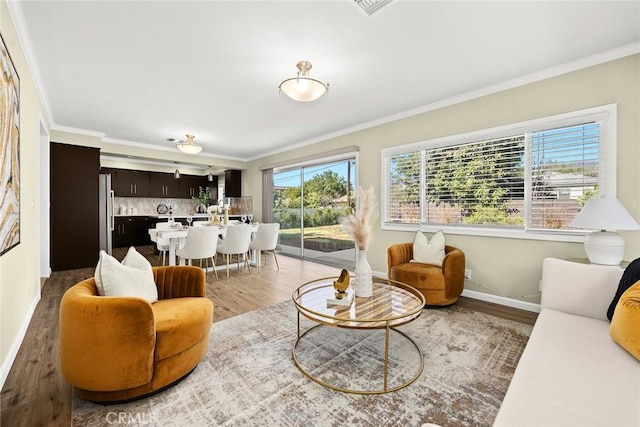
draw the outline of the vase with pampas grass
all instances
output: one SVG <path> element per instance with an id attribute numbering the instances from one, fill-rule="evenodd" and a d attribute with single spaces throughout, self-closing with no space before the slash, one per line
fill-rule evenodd
<path id="1" fill-rule="evenodd" d="M 366 190 L 359 186 L 357 193 L 360 204 L 359 209 L 354 213 L 342 218 L 340 222 L 343 230 L 353 238 L 357 251 L 357 255 L 355 271 L 355 284 L 354 289 L 356 297 L 371 297 L 373 292 L 372 277 L 372 271 L 367 259 L 367 253 L 369 244 L 371 240 L 371 227 L 376 215 L 376 209 L 377 205 L 375 195 L 372 187 Z"/>

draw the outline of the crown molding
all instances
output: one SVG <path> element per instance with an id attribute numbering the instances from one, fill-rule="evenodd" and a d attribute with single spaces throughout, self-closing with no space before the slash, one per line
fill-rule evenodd
<path id="1" fill-rule="evenodd" d="M 54 121 L 49 104 L 48 98 L 44 89 L 44 86 L 40 77 L 39 67 L 35 56 L 33 52 L 33 48 L 24 18 L 20 2 L 15 0 L 7 0 L 6 2 L 16 33 L 26 61 L 29 73 L 33 79 L 36 91 L 40 100 L 45 117 L 51 127 L 54 123 Z"/>
<path id="2" fill-rule="evenodd" d="M 144 143 L 133 141 L 119 139 L 106 137 L 102 137 L 102 142 L 112 144 L 125 146 L 130 147 L 135 147 L 148 149 L 152 149 L 158 151 L 164 151 L 169 152 L 174 150 L 168 147 L 154 145 L 152 144 Z"/>
<path id="3" fill-rule="evenodd" d="M 167 147 L 151 144 L 105 137 L 102 137 L 101 142 L 124 146 L 131 147 L 131 146 L 153 150 L 160 151 L 171 152 L 176 153 L 177 148 L 171 147 Z M 194 156 L 203 157 L 217 159 L 229 160 L 243 162 L 247 162 L 247 160 L 239 158 L 227 156 L 213 154 L 207 153 L 203 151 L 197 154 L 192 155 Z"/>
<path id="4" fill-rule="evenodd" d="M 176 153 L 177 151 L 172 147 L 166 147 L 152 144 L 120 139 L 112 138 L 107 137 L 105 133 L 67 126 L 54 125 L 50 127 L 52 131 L 66 132 L 81 135 L 92 137 L 99 138 L 101 143 L 105 143 L 129 147 L 136 147 L 150 150 Z M 226 156 L 211 154 L 205 152 L 201 152 L 196 156 L 214 159 L 232 160 L 233 161 L 246 162 L 248 160 Z"/>
<path id="5" fill-rule="evenodd" d="M 416 108 L 350 127 L 318 137 L 289 145 L 283 148 L 270 151 L 250 159 L 252 161 L 266 157 L 328 140 L 399 120 L 475 99 L 551 78 L 636 54 L 640 53 L 640 42 L 626 45 L 604 52 L 530 74 L 462 94 Z"/>
<path id="6" fill-rule="evenodd" d="M 214 166 L 188 162 L 153 159 L 142 158 L 133 156 L 124 156 L 108 154 L 100 154 L 100 160 L 119 161 L 130 162 L 149 165 L 162 166 L 172 166 L 170 167 L 182 166 L 193 169 L 204 171 L 218 169 L 224 170 L 222 168 Z"/>
<path id="7" fill-rule="evenodd" d="M 50 128 L 53 131 L 65 132 L 77 134 L 87 136 L 99 138 L 104 138 L 106 133 L 99 132 L 78 128 L 66 126 L 63 126 L 52 124 Z"/>

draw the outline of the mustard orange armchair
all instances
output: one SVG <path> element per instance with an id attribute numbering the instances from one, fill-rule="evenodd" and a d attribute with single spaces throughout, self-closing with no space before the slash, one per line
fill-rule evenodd
<path id="1" fill-rule="evenodd" d="M 158 289 L 158 301 L 152 304 L 143 298 L 99 296 L 94 279 L 90 278 L 75 285 L 66 291 L 61 301 L 59 319 L 60 362 L 63 375 L 74 388 L 77 395 L 87 400 L 106 403 L 132 400 L 146 396 L 172 385 L 191 373 L 206 353 L 213 319 L 213 303 L 205 297 L 206 283 L 204 271 L 197 267 L 185 266 L 153 267 L 154 278 Z"/>
<path id="2" fill-rule="evenodd" d="M 463 290 L 464 286 L 465 255 L 463 251 L 451 246 L 445 246 L 445 256 L 442 267 L 409 261 L 413 258 L 413 243 L 402 243 L 389 246 L 387 250 L 387 266 L 389 278 L 409 285 L 417 289 L 424 295 L 427 306 L 445 306 L 455 303 Z"/>

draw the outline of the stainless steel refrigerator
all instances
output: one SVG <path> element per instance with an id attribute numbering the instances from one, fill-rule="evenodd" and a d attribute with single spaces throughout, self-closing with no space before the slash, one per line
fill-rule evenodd
<path id="1" fill-rule="evenodd" d="M 114 192 L 111 186 L 111 174 L 100 174 L 99 177 L 99 227 L 100 225 L 99 234 L 100 249 L 105 250 L 108 254 L 112 254 L 112 236 L 115 225 L 114 210 Z"/>

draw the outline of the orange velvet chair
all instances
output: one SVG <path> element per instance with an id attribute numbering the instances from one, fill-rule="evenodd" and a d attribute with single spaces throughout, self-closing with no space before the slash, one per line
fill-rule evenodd
<path id="1" fill-rule="evenodd" d="M 205 297 L 206 287 L 205 273 L 201 268 L 189 266 L 153 267 L 154 277 L 158 291 L 158 301 L 152 304 L 143 298 L 99 296 L 94 279 L 87 279 L 73 286 L 66 291 L 61 301 L 59 319 L 60 362 L 63 376 L 73 386 L 77 395 L 87 400 L 104 403 L 134 400 L 164 389 L 176 383 L 193 371 L 206 353 L 213 319 L 213 303 Z"/>
<path id="2" fill-rule="evenodd" d="M 442 267 L 410 261 L 413 257 L 413 243 L 402 243 L 389 246 L 387 250 L 387 266 L 389 278 L 409 285 L 417 289 L 425 296 L 426 306 L 446 306 L 455 303 L 462 292 L 464 287 L 465 256 L 463 250 L 450 246 L 445 246 L 445 256 Z"/>

